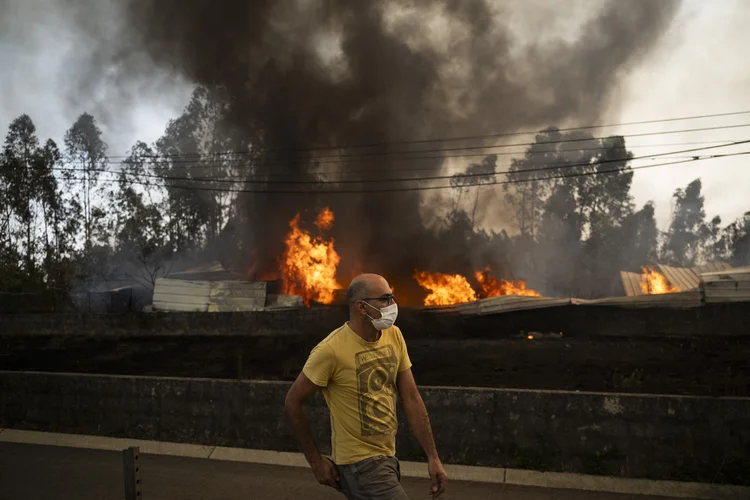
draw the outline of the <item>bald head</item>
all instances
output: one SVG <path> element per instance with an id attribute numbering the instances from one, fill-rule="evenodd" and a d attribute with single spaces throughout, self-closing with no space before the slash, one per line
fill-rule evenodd
<path id="1" fill-rule="evenodd" d="M 391 293 L 391 289 L 384 277 L 376 274 L 361 274 L 352 280 L 347 291 L 347 302 L 350 308 L 359 300 L 367 298 L 374 298 Z"/>

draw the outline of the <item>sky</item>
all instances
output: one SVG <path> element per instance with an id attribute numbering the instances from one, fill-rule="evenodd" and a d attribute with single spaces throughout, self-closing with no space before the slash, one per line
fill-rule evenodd
<path id="1" fill-rule="evenodd" d="M 83 35 L 61 20 L 62 13 L 54 7 L 55 0 L 0 0 L 0 61 L 0 130 L 4 130 L 15 117 L 27 112 L 35 122 L 40 140 L 53 139 L 61 146 L 63 134 L 83 111 L 91 112 L 100 123 L 112 155 L 124 155 L 136 140 L 153 141 L 161 135 L 168 120 L 179 115 L 192 90 L 191 83 L 155 70 L 153 84 L 129 90 L 133 103 L 125 109 L 112 110 L 105 107 L 107 89 L 100 89 L 97 94 L 71 98 L 80 82 L 70 76 L 69 69 L 85 59 L 90 45 Z M 750 110 L 750 60 L 747 56 L 750 38 L 750 4 L 745 0 L 685 0 L 680 13 L 668 32 L 637 68 L 624 78 L 615 92 L 606 122 L 619 123 Z M 658 223 L 661 229 L 667 229 L 673 192 L 698 177 L 702 178 L 708 218 L 719 215 L 727 224 L 750 209 L 750 155 L 636 171 L 632 193 L 638 206 L 652 200 L 656 206 Z M 552 10 L 546 0 L 527 0 L 552 14 L 526 19 L 520 15 L 514 25 L 518 35 L 551 33 L 575 38 L 577 23 L 568 21 L 572 18 L 582 21 L 590 11 L 585 0 L 561 0 L 569 7 L 566 11 Z M 628 139 L 627 143 L 638 156 L 701 146 L 644 147 L 651 144 L 741 140 L 750 139 L 750 127 Z M 603 129 L 602 134 L 631 134 L 750 123 L 750 114 L 740 116 Z M 717 153 L 748 151 L 750 146 L 716 149 Z M 656 161 L 633 161 L 634 167 Z M 546 24 L 540 29 L 537 25 L 540 18 Z M 23 17 L 24 23 L 11 22 Z"/>
<path id="2" fill-rule="evenodd" d="M 750 4 L 744 0 L 688 0 L 661 45 L 643 65 L 630 76 L 622 92 L 619 122 L 690 116 L 750 110 L 750 61 L 746 53 L 750 44 Z M 702 179 L 707 217 L 720 215 L 726 224 L 750 210 L 750 156 L 739 157 L 718 159 L 668 167 L 641 170 L 635 173 L 633 191 L 638 203 L 654 200 L 661 229 L 665 229 L 669 215 L 671 196 L 675 189 L 698 177 Z M 628 145 L 662 142 L 723 141 L 737 141 L 750 139 L 750 127 L 631 139 Z M 750 114 L 729 118 L 695 120 L 655 125 L 621 128 L 620 133 L 626 134 L 637 128 L 639 132 L 674 130 L 717 126 L 750 124 Z M 716 153 L 748 151 L 750 147 L 746 145 L 719 149 Z"/>

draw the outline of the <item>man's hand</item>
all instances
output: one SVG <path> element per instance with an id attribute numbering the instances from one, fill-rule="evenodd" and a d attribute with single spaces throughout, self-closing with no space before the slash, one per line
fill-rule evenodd
<path id="1" fill-rule="evenodd" d="M 435 459 L 428 462 L 428 472 L 432 481 L 432 485 L 430 491 L 432 498 L 436 498 L 442 494 L 445 490 L 447 481 L 447 475 L 441 462 L 439 459 Z"/>
<path id="2" fill-rule="evenodd" d="M 315 461 L 312 467 L 315 476 L 319 483 L 333 488 L 340 491 L 339 476 L 335 466 L 330 459 L 321 457 L 319 460 Z"/>

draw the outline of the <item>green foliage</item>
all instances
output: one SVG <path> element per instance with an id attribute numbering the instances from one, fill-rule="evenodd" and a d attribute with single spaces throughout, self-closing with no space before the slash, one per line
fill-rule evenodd
<path id="1" fill-rule="evenodd" d="M 705 222 L 704 198 L 701 193 L 702 184 L 699 178 L 689 184 L 685 189 L 680 188 L 676 190 L 673 196 L 674 204 L 670 226 L 666 235 L 666 239 L 662 251 L 662 259 L 668 264 L 683 267 L 692 267 L 699 261 L 701 248 L 708 235 Z"/>
<path id="2" fill-rule="evenodd" d="M 512 237 L 511 265 L 544 294 L 593 298 L 621 293 L 619 270 L 640 271 L 640 267 L 660 263 L 689 267 L 708 261 L 728 261 L 737 266 L 750 264 L 750 214 L 724 227 L 718 216 L 706 223 L 700 178 L 674 192 L 674 207 L 668 231 L 662 235 L 656 225 L 654 204 L 650 201 L 637 211 L 630 193 L 633 175 L 628 163 L 632 157 L 622 136 L 599 140 L 580 132 L 565 134 L 555 129 L 549 129 L 537 137 L 535 144 L 528 148 L 523 159 L 513 160 L 508 177 L 511 182 L 504 185 L 506 206 L 510 212 L 517 235 Z"/>
<path id="3" fill-rule="evenodd" d="M 66 151 L 66 159 L 69 165 L 68 178 L 77 188 L 77 195 L 83 208 L 84 241 L 86 249 L 90 249 L 97 238 L 105 240 L 103 220 L 105 214 L 92 198 L 92 194 L 96 193 L 100 174 L 107 169 L 108 160 L 106 155 L 107 145 L 102 139 L 102 133 L 93 117 L 87 113 L 83 113 L 66 133 L 64 140 Z"/>
<path id="4" fill-rule="evenodd" d="M 547 129 L 527 151 L 524 160 L 513 160 L 509 177 L 514 183 L 504 185 L 506 204 L 511 211 L 519 234 L 515 241 L 524 249 L 516 253 L 527 256 L 520 268 L 527 270 L 529 279 L 547 294 L 587 297 L 611 294 L 620 269 L 630 267 L 628 255 L 651 256 L 656 254 L 656 232 L 652 205 L 635 213 L 630 190 L 633 175 L 628 163 L 632 155 L 627 151 L 623 137 L 612 137 L 601 140 L 580 132 L 564 134 L 555 129 Z"/>
<path id="5" fill-rule="evenodd" d="M 728 226 L 722 233 L 722 240 L 725 241 L 726 249 L 724 254 L 729 261 L 735 266 L 746 266 L 750 265 L 750 212 L 746 212 L 742 217 Z"/>

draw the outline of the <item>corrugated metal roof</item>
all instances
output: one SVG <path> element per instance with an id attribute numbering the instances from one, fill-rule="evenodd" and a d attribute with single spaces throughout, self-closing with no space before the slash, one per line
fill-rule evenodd
<path id="1" fill-rule="evenodd" d="M 620 271 L 621 278 L 623 286 L 626 296 L 635 296 L 644 295 L 640 285 L 642 275 L 638 273 L 631 272 L 625 271 Z"/>
<path id="2" fill-rule="evenodd" d="M 153 297 L 153 308 L 157 310 L 187 312 L 204 312 L 208 310 L 208 306 L 210 290 L 209 282 L 202 281 L 177 280 L 165 278 L 156 279 Z"/>
<path id="3" fill-rule="evenodd" d="M 476 302 L 477 306 L 477 314 L 482 315 L 493 314 L 506 311 L 515 310 L 525 310 L 563 306 L 571 304 L 571 299 L 567 298 L 537 297 L 527 297 L 510 295 L 480 300 Z"/>
<path id="4" fill-rule="evenodd" d="M 440 306 L 425 306 L 423 309 L 428 312 L 438 314 L 448 313 L 453 314 L 476 314 L 477 308 L 477 302 L 472 302 L 468 303 Z"/>
<path id="5" fill-rule="evenodd" d="M 717 272 L 729 270 L 733 268 L 731 264 L 726 262 L 719 261 L 715 261 L 691 268 L 696 275 L 712 272 Z"/>
<path id="6" fill-rule="evenodd" d="M 658 264 L 658 269 L 679 292 L 689 291 L 698 289 L 700 285 L 699 275 L 706 272 L 721 271 L 732 269 L 732 266 L 728 263 L 719 261 L 705 264 L 691 268 L 682 268 Z M 642 292 L 640 285 L 641 274 L 627 271 L 620 271 L 621 279 L 626 296 L 636 296 L 647 295 Z"/>
<path id="7" fill-rule="evenodd" d="M 260 311 L 266 309 L 267 291 L 267 282 L 231 281 L 210 281 L 180 280 L 165 278 L 156 279 L 153 300 L 153 306 L 154 310 L 184 312 L 220 312 L 243 311 Z M 294 296 L 281 296 L 273 303 L 273 308 L 287 308 L 301 306 L 301 298 L 290 298 Z"/>
<path id="8" fill-rule="evenodd" d="M 692 269 L 667 266 L 662 264 L 658 265 L 660 271 L 679 292 L 693 290 L 698 288 L 700 283 L 697 274 Z"/>
<path id="9" fill-rule="evenodd" d="M 700 278 L 704 281 L 712 281 L 724 279 L 728 279 L 727 276 L 737 281 L 745 281 L 750 280 L 750 266 L 746 266 L 747 267 L 730 268 L 718 271 L 706 272 L 701 273 Z"/>
<path id="10" fill-rule="evenodd" d="M 224 271 L 225 269 L 221 263 L 217 261 L 214 261 L 206 263 L 178 272 L 172 273 L 171 276 L 179 275 L 194 274 L 204 272 L 211 272 Z"/>
<path id="11" fill-rule="evenodd" d="M 268 295 L 266 303 L 265 310 L 273 310 L 296 309 L 302 308 L 304 305 L 302 297 L 297 295 L 276 294 L 274 295 Z"/>
<path id="12" fill-rule="evenodd" d="M 622 297 L 610 297 L 592 300 L 584 300 L 578 299 L 574 300 L 575 305 L 592 306 L 611 306 L 633 308 L 668 307 L 669 308 L 686 308 L 699 307 L 702 305 L 701 298 L 701 291 L 696 289 L 691 291 L 663 294 L 630 296 Z"/>
<path id="13" fill-rule="evenodd" d="M 198 266 L 182 271 L 170 273 L 166 278 L 173 279 L 200 281 L 222 281 L 247 280 L 246 272 L 225 269 L 221 263 L 215 261 Z"/>
<path id="14" fill-rule="evenodd" d="M 449 313 L 467 315 L 487 315 L 522 310 L 536 309 L 569 305 L 586 306 L 609 306 L 631 308 L 688 308 L 701 307 L 706 302 L 737 301 L 750 301 L 750 267 L 740 268 L 732 268 L 728 263 L 715 262 L 691 269 L 661 265 L 657 265 L 660 271 L 679 292 L 650 295 L 643 293 L 640 287 L 641 274 L 627 271 L 620 271 L 621 278 L 626 296 L 589 300 L 573 298 L 530 297 L 506 296 L 484 299 L 474 302 L 449 306 L 429 307 L 424 310 L 435 313 Z M 717 269 L 712 272 L 703 272 L 699 277 L 696 271 L 701 269 Z"/>
<path id="15" fill-rule="evenodd" d="M 445 306 L 429 307 L 425 310 L 436 313 L 449 313 L 467 315 L 484 315 L 523 310 L 536 309 L 563 306 L 572 304 L 570 298 L 530 297 L 509 295 L 482 299 L 474 302 Z"/>
<path id="16" fill-rule="evenodd" d="M 726 302 L 741 302 L 750 301 L 750 267 L 743 267 L 713 272 L 703 273 L 700 277 L 700 285 L 707 303 Z"/>
<path id="17" fill-rule="evenodd" d="M 209 291 L 208 312 L 251 311 L 258 311 L 264 309 L 266 301 L 266 282 L 260 282 L 216 281 L 210 283 Z"/>
<path id="18" fill-rule="evenodd" d="M 630 308 L 648 308 L 652 307 L 673 308 L 685 308 L 700 307 L 702 303 L 702 295 L 700 289 L 691 291 L 667 294 L 618 297 L 613 297 L 591 300 L 572 298 L 529 297 L 507 296 L 485 299 L 474 302 L 449 306 L 429 307 L 424 309 L 429 312 L 441 314 L 450 313 L 471 316 L 498 314 L 515 311 L 547 308 L 571 305 L 588 307 L 607 306 Z"/>

